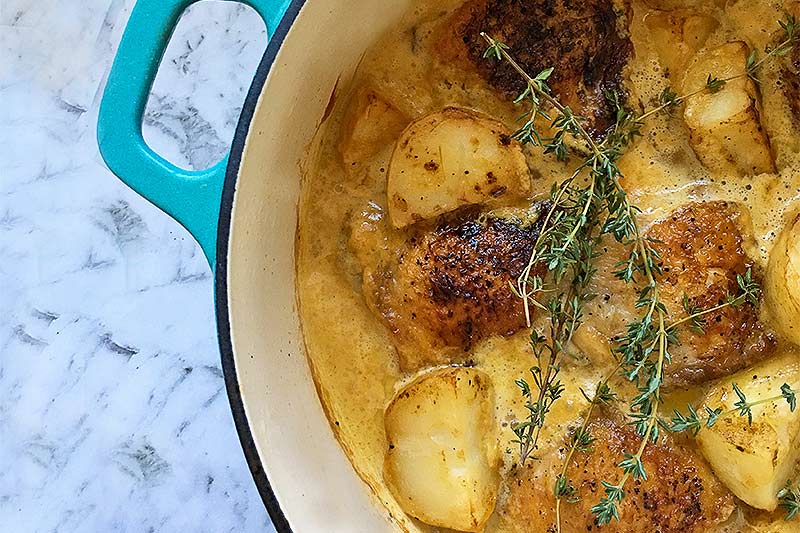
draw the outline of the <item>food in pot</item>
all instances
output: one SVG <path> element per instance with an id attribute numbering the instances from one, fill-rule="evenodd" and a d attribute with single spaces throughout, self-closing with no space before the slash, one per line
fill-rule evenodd
<path id="1" fill-rule="evenodd" d="M 428 115 L 410 124 L 397 141 L 388 169 L 387 190 L 390 218 L 395 227 L 402 227 L 449 212 L 459 207 L 474 204 L 506 203 L 525 196 L 530 190 L 529 170 L 523 153 L 518 143 L 513 143 L 510 130 L 502 123 L 468 109 L 449 107 L 438 113 Z"/>
<path id="2" fill-rule="evenodd" d="M 795 351 L 790 351 L 751 368 L 720 380 L 707 392 L 702 405 L 724 410 L 735 410 L 740 397 L 738 391 L 753 403 L 759 402 L 746 417 L 724 417 L 705 431 L 698 432 L 697 444 L 719 478 L 745 503 L 759 509 L 775 510 L 779 504 L 778 494 L 792 475 L 800 452 L 800 413 L 793 411 L 786 402 L 771 400 L 785 383 L 794 391 L 800 384 L 800 359 Z"/>
<path id="3" fill-rule="evenodd" d="M 392 492 L 410 514 L 426 523 L 462 531 L 481 531 L 494 509 L 498 486 L 498 453 L 493 411 L 493 392 L 489 377 L 479 370 L 460 367 L 448 367 L 423 374 L 399 391 L 386 409 L 385 422 L 389 447 L 385 462 L 385 478 Z"/>
<path id="4" fill-rule="evenodd" d="M 800 529 L 799 412 L 795 393 L 800 389 L 800 286 L 797 215 L 800 210 L 800 142 L 796 128 L 796 65 L 800 36 L 794 3 L 781 6 L 769 1 L 607 0 L 414 0 L 406 17 L 367 52 L 349 84 L 340 84 L 305 165 L 298 240 L 298 292 L 308 359 L 331 426 L 353 466 L 400 529 L 408 531 L 564 532 L 593 531 L 727 532 L 792 531 Z"/>

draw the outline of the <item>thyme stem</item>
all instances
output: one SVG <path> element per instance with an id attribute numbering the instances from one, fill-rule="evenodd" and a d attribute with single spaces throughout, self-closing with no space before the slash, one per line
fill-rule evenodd
<path id="1" fill-rule="evenodd" d="M 554 187 L 551 193 L 552 204 L 527 266 L 517 281 L 516 292 L 524 301 L 526 321 L 531 326 L 529 302 L 550 312 L 549 342 L 532 327 L 531 344 L 539 364 L 530 369 L 539 390 L 535 401 L 529 384 L 523 380 L 516 381 L 527 399 L 528 421 L 511 426 L 518 438 L 522 464 L 536 448 L 546 415 L 565 387 L 556 379 L 566 346 L 581 323 L 582 304 L 592 296 L 586 291 L 594 273 L 594 247 L 603 235 L 610 234 L 629 249 L 629 255 L 615 275 L 627 283 L 642 279 L 635 307 L 646 309 L 640 319 L 628 324 L 627 333 L 618 340 L 613 352 L 620 357 L 618 367 L 629 381 L 635 382 L 639 394 L 631 400 L 628 414 L 641 440 L 634 454 L 625 453 L 619 465 L 623 472 L 616 485 L 601 480 L 606 495 L 591 509 L 599 526 L 619 518 L 618 504 L 625 498 L 625 485 L 630 478 L 648 479 L 642 460 L 648 443 L 658 439 L 660 420 L 658 414 L 665 366 L 670 362 L 669 348 L 678 327 L 688 322 L 700 330 L 704 317 L 725 307 L 753 300 L 758 290 L 749 275 L 736 277 L 744 294 L 709 309 L 691 312 L 686 301 L 687 316 L 669 324 L 667 308 L 660 299 L 658 254 L 642 234 L 638 218 L 639 210 L 629 202 L 627 192 L 621 183 L 622 173 L 615 162 L 639 133 L 644 120 L 705 91 L 716 92 L 733 80 L 748 77 L 754 79 L 759 68 L 771 58 L 789 53 L 800 39 L 800 26 L 794 18 L 788 15 L 780 24 L 787 38 L 758 61 L 755 51 L 747 58 L 744 73 L 720 79 L 709 74 L 706 85 L 680 97 L 668 88 L 662 93 L 660 105 L 635 117 L 621 107 L 617 95 L 606 96 L 617 108 L 617 119 L 612 132 L 599 144 L 582 127 L 580 117 L 554 97 L 545 82 L 554 70 L 549 68 L 531 77 L 508 52 L 508 46 L 481 32 L 489 46 L 484 55 L 507 61 L 526 82 L 526 89 L 514 102 L 530 99 L 530 111 L 522 116 L 528 120 L 513 136 L 521 142 L 543 147 L 545 154 L 554 152 L 559 160 L 567 160 L 565 133 L 586 144 L 591 154 L 560 187 Z M 566 472 L 575 451 L 590 442 L 586 430 L 596 402 L 592 399 L 587 415 L 568 454 L 555 486 L 557 527 L 561 531 L 561 499 L 573 490 L 567 483 Z M 545 289 L 543 279 L 532 272 L 538 263 L 545 263 L 551 273 L 553 289 Z M 543 138 L 535 126 L 538 116 L 552 121 L 553 138 Z M 733 386 L 739 398 L 736 409 L 751 420 L 752 412 L 741 391 Z M 574 190 L 573 185 L 583 170 L 588 168 L 591 180 L 586 188 Z M 781 394 L 794 410 L 796 402 L 794 392 L 785 384 Z M 555 293 L 546 306 L 532 298 L 538 291 Z M 554 121 L 541 109 L 543 101 L 559 113 Z M 568 270 L 573 274 L 565 292 L 559 289 Z M 610 376 L 601 384 L 606 388 Z M 757 402 L 775 401 L 771 398 Z"/>
<path id="2" fill-rule="evenodd" d="M 498 42 L 483 31 L 479 34 L 486 40 L 490 47 L 495 47 L 503 57 L 520 75 L 527 82 L 529 89 L 534 91 L 555 109 L 560 113 L 566 116 L 572 116 L 571 110 L 546 91 L 541 88 L 534 78 L 529 75 L 507 51 L 505 47 L 498 47 Z M 575 121 L 575 125 L 581 139 L 587 143 L 594 154 L 599 157 L 604 157 L 600 148 L 582 126 L 579 121 Z"/>
<path id="3" fill-rule="evenodd" d="M 557 533 L 561 533 L 561 503 L 564 496 L 572 495 L 576 491 L 568 483 L 567 473 L 574 454 L 581 448 L 586 449 L 595 439 L 588 433 L 588 427 L 591 421 L 594 410 L 598 405 L 610 403 L 615 397 L 614 393 L 608 387 L 609 382 L 619 371 L 623 367 L 621 362 L 599 382 L 581 425 L 574 435 L 570 447 L 564 460 L 560 474 L 557 476 L 555 488 L 556 504 L 555 508 Z"/>

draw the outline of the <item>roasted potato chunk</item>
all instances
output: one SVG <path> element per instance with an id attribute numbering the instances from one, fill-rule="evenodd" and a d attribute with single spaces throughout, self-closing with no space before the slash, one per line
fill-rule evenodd
<path id="1" fill-rule="evenodd" d="M 781 398 L 781 387 L 785 382 L 794 390 L 800 391 L 800 354 L 789 352 L 724 379 L 715 385 L 705 397 L 704 406 L 712 409 L 721 408 L 725 411 L 732 410 L 738 398 L 733 389 L 733 384 L 737 384 L 749 402 L 755 402 L 776 396 L 780 399 L 752 407 L 752 424 L 748 424 L 748 418 L 737 413 L 722 417 L 710 428 L 701 429 L 697 437 L 699 448 L 716 474 L 737 497 L 756 508 L 774 510 L 778 506 L 777 493 L 785 485 L 800 455 L 800 411 L 791 411 L 788 402 Z"/>
<path id="2" fill-rule="evenodd" d="M 361 89 L 354 97 L 353 101 L 348 108 L 348 112 L 343 123 L 342 137 L 339 148 L 345 165 L 349 166 L 363 161 L 374 155 L 381 148 L 394 143 L 410 120 L 388 101 L 376 92 L 369 89 Z"/>
<path id="3" fill-rule="evenodd" d="M 690 306 L 696 309 L 709 309 L 724 302 L 728 296 L 741 293 L 737 276 L 744 276 L 749 269 L 754 280 L 760 278 L 758 271 L 744 249 L 745 235 L 750 234 L 749 221 L 739 207 L 731 203 L 719 201 L 688 204 L 653 225 L 647 235 L 654 240 L 653 246 L 660 256 L 660 263 L 663 273 L 660 285 L 663 300 L 674 317 L 685 314 L 683 302 L 686 297 Z M 703 333 L 691 331 L 687 328 L 679 331 L 680 343 L 671 349 L 673 361 L 666 369 L 665 383 L 668 387 L 696 384 L 730 374 L 769 356 L 775 348 L 774 335 L 759 321 L 759 308 L 749 303 L 736 307 L 728 307 L 706 316 Z"/>
<path id="4" fill-rule="evenodd" d="M 646 17 L 645 22 L 655 49 L 663 66 L 675 82 L 680 83 L 685 65 L 705 44 L 709 37 L 719 26 L 719 21 L 711 15 L 680 12 L 652 12 Z"/>
<path id="5" fill-rule="evenodd" d="M 768 137 L 762 128 L 757 89 L 753 81 L 745 75 L 726 84 L 715 92 L 705 91 L 687 98 L 684 117 L 690 132 L 690 139 L 692 146 L 703 165 L 714 173 L 737 175 L 752 175 L 776 171 Z M 745 43 L 737 41 L 700 51 L 688 68 L 683 83 L 683 94 L 690 94 L 706 86 L 709 75 L 722 79 L 744 74 L 749 49 Z"/>
<path id="6" fill-rule="evenodd" d="M 486 203 L 523 197 L 530 191 L 530 176 L 525 157 L 519 144 L 511 139 L 511 132 L 501 123 L 475 111 L 450 107 L 422 118 L 410 124 L 398 140 L 389 165 L 387 191 L 390 218 L 395 227 L 401 227 L 451 211 L 464 205 Z"/>
<path id="7" fill-rule="evenodd" d="M 404 510 L 412 516 L 428 524 L 460 531 L 481 531 L 494 509 L 499 483 L 499 455 L 493 411 L 493 393 L 489 376 L 474 368 L 448 367 L 423 374 L 401 390 L 392 401 L 385 412 L 385 426 L 389 446 L 384 463 L 384 476 L 388 486 Z"/>
<path id="8" fill-rule="evenodd" d="M 534 75 L 547 68 L 554 67 L 554 72 L 548 82 L 556 95 L 575 112 L 588 119 L 588 132 L 599 139 L 614 123 L 616 110 L 605 95 L 608 90 L 624 95 L 623 70 L 632 52 L 631 42 L 611 0 L 588 0 L 580 2 L 565 0 L 521 2 L 517 0 L 468 0 L 443 22 L 442 38 L 437 50 L 443 61 L 456 62 L 474 69 L 493 87 L 512 99 L 524 90 L 526 83 L 507 62 L 484 58 L 486 43 L 479 33 L 484 32 L 508 45 L 515 58 L 526 71 Z"/>
<path id="9" fill-rule="evenodd" d="M 708 531 L 727 518 L 733 510 L 733 500 L 730 494 L 715 477 L 701 456 L 666 435 L 648 446 L 642 459 L 648 476 L 647 480 L 630 480 L 626 488 L 626 497 L 618 508 L 625 533 L 684 533 Z M 600 481 L 615 481 L 621 473 L 618 465 L 625 453 L 635 449 L 641 440 L 617 412 L 591 422 L 588 429 L 596 439 L 593 452 L 574 454 L 568 473 L 568 483 L 576 489 L 580 500 L 574 503 L 562 502 L 562 532 L 596 531 L 597 527 L 591 508 L 605 495 Z M 549 454 L 538 461 L 516 468 L 509 483 L 510 493 L 504 506 L 497 509 L 504 531 L 524 533 L 555 531 L 555 512 L 554 483 L 561 470 L 563 458 L 561 454 Z M 624 531 L 611 523 L 607 531 Z"/>
<path id="10" fill-rule="evenodd" d="M 778 331 L 785 337 L 796 345 L 800 345 L 800 213 L 793 218 L 783 231 L 770 254 L 766 278 L 766 300 L 771 309 Z"/>
<path id="11" fill-rule="evenodd" d="M 380 317 L 391 333 L 398 352 L 401 369 L 406 371 L 464 360 L 476 343 L 493 335 L 511 335 L 526 325 L 522 300 L 512 292 L 510 285 L 516 281 L 528 263 L 541 228 L 540 212 L 546 207 L 541 205 L 526 209 L 503 209 L 485 213 L 476 208 L 467 208 L 442 218 L 431 224 L 414 226 L 387 257 L 374 263 L 364 262 L 363 289 L 368 306 Z M 353 237 L 371 244 L 370 233 L 361 226 Z"/>

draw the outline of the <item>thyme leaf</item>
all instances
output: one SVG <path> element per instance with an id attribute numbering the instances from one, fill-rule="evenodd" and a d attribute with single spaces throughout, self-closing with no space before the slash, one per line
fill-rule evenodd
<path id="1" fill-rule="evenodd" d="M 785 520 L 789 521 L 795 518 L 800 512 L 800 492 L 797 488 L 790 484 L 787 484 L 787 486 L 779 491 L 777 495 L 779 502 L 779 506 L 786 511 Z"/>
<path id="2" fill-rule="evenodd" d="M 780 394 L 754 401 L 748 401 L 744 392 L 733 382 L 732 389 L 737 398 L 732 409 L 725 410 L 721 407 L 712 408 L 704 406 L 705 416 L 700 415 L 691 405 L 687 405 L 687 414 L 674 409 L 672 420 L 661 424 L 673 433 L 689 432 L 696 436 L 704 428 L 711 428 L 719 419 L 734 415 L 747 416 L 748 425 L 752 425 L 752 408 L 762 404 L 779 402 L 783 400 L 788 403 L 790 411 L 794 412 L 797 406 L 796 395 L 793 389 L 786 382 L 780 386 Z"/>
<path id="3" fill-rule="evenodd" d="M 514 60 L 507 45 L 481 32 L 488 45 L 483 57 L 508 62 L 527 83 L 514 102 L 528 108 L 519 118 L 521 125 L 512 137 L 521 143 L 536 147 L 564 162 L 569 158 L 568 137 L 584 145 L 589 154 L 577 167 L 571 176 L 551 189 L 549 208 L 529 261 L 512 290 L 523 300 L 526 322 L 531 329 L 530 346 L 537 362 L 530 370 L 533 386 L 525 379 L 516 380 L 525 401 L 527 418 L 512 425 L 519 448 L 521 465 L 534 455 L 548 413 L 565 390 L 557 375 L 574 334 L 583 324 L 583 307 L 593 296 L 588 290 L 595 271 L 596 248 L 603 236 L 609 236 L 628 248 L 628 256 L 617 264 L 614 274 L 626 283 L 636 283 L 638 295 L 634 306 L 642 312 L 615 340 L 612 351 L 619 364 L 612 375 L 618 372 L 636 386 L 637 394 L 628 401 L 628 416 L 641 440 L 634 453 L 624 452 L 620 462 L 621 478 L 615 483 L 601 480 L 605 495 L 591 510 L 600 526 L 619 519 L 618 505 L 624 498 L 627 479 L 648 479 L 642 458 L 648 443 L 658 440 L 660 428 L 697 433 L 703 427 L 711 427 L 726 413 L 720 408 L 706 408 L 703 417 L 690 406 L 687 415 L 676 411 L 670 424 L 658 416 L 665 366 L 671 362 L 670 346 L 677 342 L 678 327 L 686 323 L 695 333 L 703 334 L 706 316 L 729 306 L 757 305 L 761 290 L 749 271 L 736 277 L 739 293 L 708 309 L 699 309 L 684 295 L 684 318 L 671 322 L 659 291 L 660 265 L 654 242 L 642 234 L 638 219 L 640 209 L 629 202 L 617 161 L 640 134 L 646 119 L 663 111 L 670 111 L 694 95 L 719 92 L 731 81 L 745 77 L 756 78 L 759 69 L 768 59 L 789 53 L 800 40 L 800 26 L 794 17 L 788 15 L 779 23 L 785 38 L 760 59 L 755 51 L 748 56 L 743 74 L 722 78 L 709 74 L 703 87 L 681 96 L 668 87 L 659 95 L 657 107 L 638 115 L 624 108 L 617 93 L 605 94 L 616 111 L 615 125 L 602 142 L 595 141 L 581 125 L 586 121 L 554 96 L 546 82 L 555 71 L 548 67 L 532 77 Z M 575 452 L 590 453 L 595 439 L 587 429 L 595 405 L 616 400 L 607 383 L 611 376 L 599 385 L 591 403 L 583 424 L 574 434 L 565 464 L 555 483 L 557 530 L 561 532 L 560 505 L 563 498 L 573 501 L 579 497 L 567 477 L 567 466 Z M 749 403 L 737 385 L 732 386 L 738 399 L 732 410 L 752 422 L 752 406 L 772 399 Z M 547 325 L 540 331 L 531 326 L 531 307 L 546 312 Z M 796 409 L 795 392 L 785 383 L 779 396 Z M 538 125 L 549 122 L 549 135 L 541 132 Z"/>

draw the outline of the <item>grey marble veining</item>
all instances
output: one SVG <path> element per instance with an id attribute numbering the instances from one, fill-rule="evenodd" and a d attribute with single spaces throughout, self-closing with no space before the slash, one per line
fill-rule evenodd
<path id="1" fill-rule="evenodd" d="M 95 128 L 102 87 L 133 0 L 0 0 L 0 532 L 204 531 L 273 531 L 240 450 L 225 394 L 216 341 L 211 273 L 196 242 L 175 222 L 127 188 L 106 169 L 96 147 Z M 264 26 L 254 13 L 236 4 L 214 4 L 191 7 L 165 58 L 144 119 L 146 138 L 155 149 L 183 168 L 207 167 L 224 155 L 264 42 Z"/>

